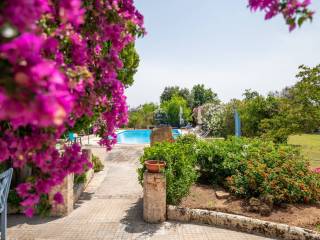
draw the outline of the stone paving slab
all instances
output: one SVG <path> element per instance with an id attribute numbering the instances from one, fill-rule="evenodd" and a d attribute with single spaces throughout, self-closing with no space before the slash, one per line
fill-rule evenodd
<path id="1" fill-rule="evenodd" d="M 198 240 L 262 240 L 267 238 L 205 225 L 189 224 L 170 222 L 166 222 L 162 224 L 147 224 L 142 219 L 142 188 L 138 183 L 136 169 L 138 165 L 138 159 L 142 154 L 144 146 L 125 146 L 117 145 L 111 152 L 105 153 L 103 149 L 96 147 L 92 149 L 94 153 L 104 159 L 105 163 L 105 170 L 96 174 L 76 204 L 75 209 L 69 216 L 62 218 L 41 218 L 37 217 L 28 219 L 21 215 L 15 215 L 9 216 L 9 227 L 8 232 L 10 240 L 125 240 Z"/>

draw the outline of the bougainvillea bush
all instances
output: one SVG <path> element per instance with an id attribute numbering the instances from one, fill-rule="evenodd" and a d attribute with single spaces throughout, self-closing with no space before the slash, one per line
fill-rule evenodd
<path id="1" fill-rule="evenodd" d="M 290 31 L 294 29 L 298 26 L 300 26 L 307 20 L 312 20 L 314 12 L 307 8 L 311 5 L 311 0 L 249 0 L 249 7 L 254 11 L 261 11 L 265 12 L 265 19 L 267 20 L 272 18 L 280 14 L 282 15 L 289 27 Z"/>
<path id="2" fill-rule="evenodd" d="M 66 176 L 71 173 L 81 174 L 86 168 L 91 166 L 79 145 L 64 146 L 60 153 L 55 147 L 58 139 L 67 131 L 84 118 L 95 116 L 102 123 L 95 128 L 102 136 L 100 143 L 110 149 L 115 142 L 115 129 L 127 122 L 127 110 L 124 86 L 127 73 L 124 69 L 126 64 L 123 58 L 130 53 L 135 53 L 133 49 L 135 38 L 144 34 L 143 17 L 135 8 L 132 0 L 5 0 L 0 3 L 0 147 L 0 161 L 19 169 L 27 166 L 32 168 L 33 176 L 16 188 L 26 215 L 32 216 L 43 195 L 47 195 L 54 186 L 61 183 Z M 59 192 L 53 197 L 58 204 L 64 200 Z"/>

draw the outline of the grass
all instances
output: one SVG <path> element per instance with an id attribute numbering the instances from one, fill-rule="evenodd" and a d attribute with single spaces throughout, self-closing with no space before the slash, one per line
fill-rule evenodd
<path id="1" fill-rule="evenodd" d="M 320 135 L 318 134 L 302 134 L 300 135 L 294 135 L 289 137 L 288 142 L 290 144 L 297 145 L 301 146 L 302 150 L 302 153 L 311 160 L 311 166 L 314 167 L 320 167 Z"/>

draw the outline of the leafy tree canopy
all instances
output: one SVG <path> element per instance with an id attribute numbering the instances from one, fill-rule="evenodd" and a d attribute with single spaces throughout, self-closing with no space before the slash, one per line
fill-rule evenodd
<path id="1" fill-rule="evenodd" d="M 179 116 L 180 112 L 180 108 L 182 111 L 182 117 L 185 123 L 191 119 L 191 111 L 187 104 L 187 102 L 183 97 L 176 95 L 175 95 L 168 101 L 166 101 L 161 104 L 161 108 L 165 111 L 167 115 L 167 119 L 168 123 L 172 126 L 180 126 L 180 118 Z"/>
<path id="2" fill-rule="evenodd" d="M 217 96 L 217 94 L 213 92 L 211 88 L 206 89 L 204 85 L 203 84 L 199 84 L 197 85 L 196 85 L 192 88 L 191 93 L 192 108 L 195 108 L 201 106 L 206 103 L 220 103 L 220 101 Z"/>
<path id="3" fill-rule="evenodd" d="M 120 55 L 120 57 L 123 63 L 123 68 L 118 71 L 118 78 L 125 86 L 126 87 L 132 86 L 134 82 L 134 75 L 136 74 L 138 66 L 140 61 L 138 53 L 136 52 L 135 45 L 134 43 L 130 43 L 123 49 Z"/>
<path id="4" fill-rule="evenodd" d="M 190 98 L 190 93 L 189 89 L 185 88 L 181 88 L 177 86 L 166 86 L 160 97 L 160 102 L 161 104 L 165 102 L 165 101 L 169 101 L 176 95 L 180 96 L 186 100 L 189 104 Z"/>
<path id="5" fill-rule="evenodd" d="M 156 104 L 152 103 L 147 103 L 142 105 L 141 105 L 138 107 L 130 110 L 129 113 L 129 120 L 128 127 L 133 128 L 146 128 L 151 125 L 153 125 L 155 124 L 154 115 L 155 112 L 158 107 Z"/>

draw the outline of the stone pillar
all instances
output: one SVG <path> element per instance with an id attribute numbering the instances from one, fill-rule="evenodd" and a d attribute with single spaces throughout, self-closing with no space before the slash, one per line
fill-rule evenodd
<path id="1" fill-rule="evenodd" d="M 82 149 L 82 153 L 86 155 L 89 161 L 92 162 L 92 150 L 90 149 L 84 148 L 86 149 Z"/>
<path id="2" fill-rule="evenodd" d="M 143 217 L 146 222 L 151 223 L 160 223 L 166 221 L 166 179 L 164 173 L 150 173 L 146 171 L 144 174 L 144 184 L 143 207 Z"/>
<path id="3" fill-rule="evenodd" d="M 74 174 L 70 174 L 64 179 L 63 183 L 53 188 L 49 195 L 49 201 L 52 206 L 51 212 L 51 216 L 55 216 L 59 217 L 62 216 L 66 216 L 72 212 L 73 211 L 74 201 L 74 191 L 73 187 L 74 181 Z M 62 204 L 55 204 L 53 199 L 56 192 L 60 192 L 62 194 L 64 201 Z"/>
<path id="4" fill-rule="evenodd" d="M 150 143 L 152 147 L 155 143 L 168 142 L 174 142 L 174 139 L 172 133 L 172 128 L 170 127 L 160 127 L 158 128 L 154 128 L 152 131 L 150 138 Z"/>

